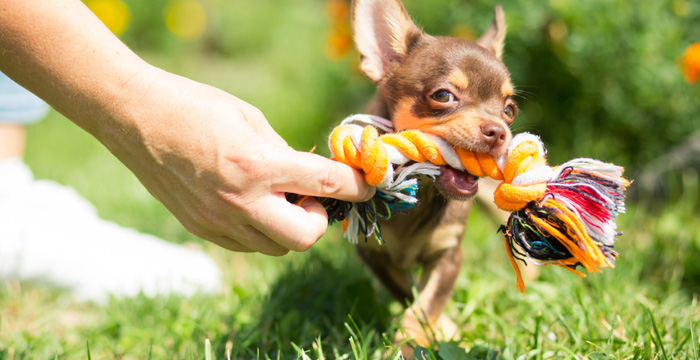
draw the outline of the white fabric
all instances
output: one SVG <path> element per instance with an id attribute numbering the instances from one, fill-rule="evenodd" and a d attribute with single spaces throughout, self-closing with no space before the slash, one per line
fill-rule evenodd
<path id="1" fill-rule="evenodd" d="M 553 179 L 553 169 L 548 166 L 543 166 L 538 168 L 527 171 L 517 176 L 512 180 L 511 184 L 515 186 L 526 186 L 540 183 L 547 182 Z"/>
<path id="2" fill-rule="evenodd" d="M 431 139 L 436 146 L 440 154 L 449 165 L 454 168 L 460 170 L 466 170 L 459 157 L 453 145 L 449 143 L 445 140 L 435 135 L 426 133 L 427 137 Z"/>
<path id="3" fill-rule="evenodd" d="M 389 133 L 394 131 L 393 124 L 391 120 L 383 118 L 378 116 L 365 114 L 354 114 L 356 115 L 351 115 L 344 119 L 341 123 L 341 125 L 349 125 L 353 124 L 360 123 L 367 125 L 371 125 L 376 127 L 385 132 Z"/>
<path id="4" fill-rule="evenodd" d="M 0 279 L 14 279 L 45 282 L 73 291 L 77 299 L 104 302 L 111 296 L 133 296 L 141 292 L 148 296 L 163 294 L 190 295 L 197 291 L 213 292 L 221 287 L 221 272 L 212 259 L 204 253 L 167 242 L 153 236 L 136 232 L 99 218 L 94 207 L 71 188 L 46 180 L 34 180 L 31 172 L 19 158 L 0 161 Z"/>

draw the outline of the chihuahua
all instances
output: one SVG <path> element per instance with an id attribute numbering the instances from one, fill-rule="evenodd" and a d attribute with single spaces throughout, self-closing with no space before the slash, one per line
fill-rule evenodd
<path id="1" fill-rule="evenodd" d="M 518 111 L 509 72 L 501 60 L 505 34 L 504 16 L 500 7 L 495 7 L 495 18 L 485 33 L 475 42 L 457 38 L 427 35 L 413 23 L 399 0 L 354 0 L 352 7 L 354 41 L 361 56 L 360 65 L 364 74 L 377 85 L 377 92 L 364 112 L 392 120 L 396 131 L 416 129 L 439 136 L 453 145 L 498 157 L 504 154 L 512 136 L 509 127 Z M 381 224 L 385 243 L 367 242 L 358 247 L 359 255 L 395 298 L 406 305 L 400 328 L 394 339 L 398 344 L 407 336 L 420 346 L 428 346 L 433 340 L 452 340 L 458 333 L 456 325 L 441 313 L 451 295 L 463 258 L 460 246 L 473 196 L 478 192 L 477 176 L 444 165 L 434 181 L 422 183 L 419 193 L 420 206 L 413 209 L 406 215 L 393 217 Z M 411 270 L 422 265 L 422 274 L 417 284 L 417 300 L 412 293 Z M 403 355 L 413 357 L 408 344 L 402 348 Z"/>

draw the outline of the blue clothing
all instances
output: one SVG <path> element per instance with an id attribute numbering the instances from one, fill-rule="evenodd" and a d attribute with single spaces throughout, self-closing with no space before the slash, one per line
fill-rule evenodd
<path id="1" fill-rule="evenodd" d="M 48 112 L 49 106 L 36 96 L 16 83 L 5 75 L 0 72 L 0 123 L 27 124 L 33 123 L 42 119 Z"/>

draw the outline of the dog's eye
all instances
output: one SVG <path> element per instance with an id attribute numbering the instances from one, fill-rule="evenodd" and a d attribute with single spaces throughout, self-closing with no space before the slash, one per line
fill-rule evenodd
<path id="1" fill-rule="evenodd" d="M 508 105 L 507 105 L 503 111 L 507 118 L 508 117 L 509 119 L 513 119 L 517 113 L 518 111 L 518 109 L 516 105 L 510 104 Z"/>
<path id="2" fill-rule="evenodd" d="M 439 90 L 437 91 L 431 95 L 431 98 L 436 101 L 442 103 L 448 103 L 454 101 L 455 101 L 455 96 L 450 92 L 446 90 Z"/>

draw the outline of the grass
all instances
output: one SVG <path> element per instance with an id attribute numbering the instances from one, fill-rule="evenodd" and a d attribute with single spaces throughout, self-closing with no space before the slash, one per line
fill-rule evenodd
<path id="1" fill-rule="evenodd" d="M 231 359 L 395 359 L 396 351 L 389 340 L 397 330 L 401 306 L 392 300 L 355 256 L 353 246 L 343 240 L 339 228 L 333 227 L 311 250 L 278 258 L 228 252 L 190 236 L 169 213 L 144 190 L 135 178 L 93 139 L 54 112 L 45 121 L 30 127 L 27 160 L 38 178 L 49 178 L 74 187 L 94 204 L 103 218 L 179 243 L 198 242 L 220 263 L 227 286 L 218 296 L 112 299 L 105 305 L 78 303 L 66 292 L 40 284 L 11 282 L 0 283 L 0 359 L 224 359 L 229 352 Z M 700 226 L 697 173 L 684 174 L 673 196 L 657 204 L 641 197 L 628 203 L 628 213 L 620 217 L 620 227 L 626 234 L 618 239 L 619 258 L 616 268 L 581 279 L 560 268 L 543 268 L 539 277 L 528 281 L 525 296 L 515 290 L 515 278 L 493 221 L 477 209 L 471 215 L 464 243 L 465 264 L 446 312 L 461 329 L 461 342 L 439 345 L 423 354 L 448 359 L 699 359 L 700 309 Z M 345 115 L 360 108 L 371 92 L 371 86 L 351 70 L 351 61 L 332 63 L 308 54 L 323 54 L 322 40 L 326 25 L 318 6 L 308 2 L 276 2 L 271 6 L 293 11 L 276 20 L 279 30 L 264 34 L 269 47 L 251 46 L 251 53 L 226 60 L 205 52 L 181 55 L 141 52 L 148 60 L 164 68 L 224 89 L 261 108 L 275 128 L 296 148 L 304 151 L 316 145 L 323 152 L 324 138 L 330 126 Z M 285 35 L 310 40 L 302 43 L 287 42 Z"/>
<path id="2" fill-rule="evenodd" d="M 229 343 L 231 358 L 308 359 L 378 359 L 394 350 L 388 339 L 395 333 L 401 307 L 388 296 L 354 255 L 353 246 L 345 242 L 336 226 L 311 251 L 273 258 L 252 254 L 232 254 L 207 243 L 202 244 L 223 268 L 228 286 L 219 296 L 113 299 L 104 306 L 76 303 L 69 294 L 37 284 L 3 283 L 0 291 L 0 359 L 49 358 L 178 358 L 189 359 L 202 358 L 205 353 L 205 339 L 210 339 L 212 358 L 224 358 Z M 582 279 L 558 268 L 544 268 L 538 279 L 528 281 L 525 296 L 516 291 L 512 273 L 494 223 L 477 209 L 472 213 L 464 246 L 466 262 L 446 312 L 461 328 L 461 340 L 456 348 L 443 343 L 435 354 L 444 359 L 568 359 L 690 359 L 698 357 L 698 325 L 700 321 L 698 259 L 700 244 L 700 222 L 693 197 L 680 197 L 664 207 L 633 203 L 619 221 L 626 234 L 618 239 L 620 256 L 616 269 Z M 55 113 L 44 122 L 31 127 L 28 160 L 39 177 L 50 177 L 77 188 L 98 207 L 101 215 L 117 222 L 181 242 L 201 242 L 185 232 L 169 214 L 141 188 L 134 177 L 93 140 Z M 698 184 L 690 178 L 679 192 L 688 194 Z M 41 150 L 45 146 L 58 150 L 50 152 Z"/>

